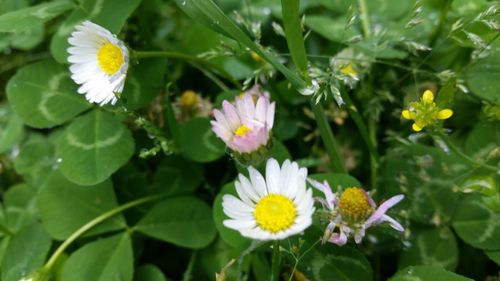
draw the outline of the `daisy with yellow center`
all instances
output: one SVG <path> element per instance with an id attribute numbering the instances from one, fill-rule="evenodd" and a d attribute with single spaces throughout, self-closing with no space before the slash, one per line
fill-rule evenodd
<path id="1" fill-rule="evenodd" d="M 230 149 L 240 154 L 249 154 L 267 145 L 270 139 L 270 134 L 274 121 L 275 103 L 270 101 L 268 94 L 260 92 L 260 88 L 255 87 L 235 98 L 234 104 L 224 100 L 222 106 L 222 111 L 215 109 L 213 112 L 215 120 L 211 121 L 212 129 L 218 137 L 224 141 Z"/>
<path id="2" fill-rule="evenodd" d="M 69 44 L 72 46 L 67 49 L 69 54 L 68 61 L 70 64 L 71 78 L 80 86 L 77 93 L 84 94 L 86 98 L 89 102 L 101 104 L 101 106 L 109 103 L 115 104 L 117 100 L 116 94 L 122 93 L 128 68 L 128 61 L 129 57 L 128 50 L 123 43 L 110 32 L 104 28 L 89 21 L 86 21 L 76 26 L 75 30 L 68 39 Z"/>
<path id="3" fill-rule="evenodd" d="M 241 174 L 235 184 L 236 190 L 239 198 L 232 195 L 224 195 L 222 204 L 224 212 L 229 218 L 223 222 L 226 227 L 239 231 L 242 236 L 258 240 L 281 240 L 301 232 L 311 225 L 314 211 L 312 194 L 312 190 L 306 188 L 307 169 L 299 167 L 297 163 L 286 160 L 281 167 L 275 159 L 269 159 L 266 164 L 265 178 L 254 167 L 249 166 L 249 179 Z"/>
<path id="4" fill-rule="evenodd" d="M 348 239 L 352 236 L 357 244 L 361 243 L 367 229 L 373 226 L 387 221 L 391 227 L 399 231 L 404 231 L 404 228 L 396 221 L 384 213 L 390 208 L 404 199 L 404 195 L 397 195 L 392 197 L 377 207 L 375 203 L 368 192 L 358 187 L 351 187 L 347 188 L 341 192 L 333 193 L 327 181 L 321 183 L 312 179 L 308 179 L 312 186 L 324 193 L 325 198 L 319 198 L 318 200 L 324 208 L 323 212 L 329 220 L 323 238 L 323 242 L 327 241 L 341 246 L 347 243 Z"/>
<path id="5" fill-rule="evenodd" d="M 414 124 L 412 125 L 412 129 L 417 132 L 421 131 L 424 127 L 435 124 L 437 120 L 444 120 L 449 118 L 453 115 L 453 111 L 450 109 L 440 109 L 434 101 L 434 95 L 431 90 L 426 90 L 423 95 L 419 102 L 414 102 L 410 103 L 410 108 L 402 111 L 402 118 L 410 120 L 414 120 Z"/>

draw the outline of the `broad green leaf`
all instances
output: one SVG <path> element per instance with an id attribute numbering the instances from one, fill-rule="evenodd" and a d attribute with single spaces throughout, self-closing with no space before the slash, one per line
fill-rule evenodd
<path id="1" fill-rule="evenodd" d="M 238 197 L 235 187 L 234 182 L 224 185 L 217 196 L 214 201 L 213 210 L 213 219 L 218 232 L 223 241 L 232 247 L 239 250 L 243 250 L 249 247 L 251 243 L 251 240 L 242 236 L 238 231 L 228 228 L 223 225 L 223 221 L 230 218 L 223 212 L 222 201 L 222 197 L 227 194 L 230 194 Z"/>
<path id="2" fill-rule="evenodd" d="M 100 110 L 94 110 L 74 120 L 66 129 L 57 146 L 56 155 L 61 159 L 60 168 L 63 175 L 73 182 L 82 185 L 91 185 L 99 183 L 110 177 L 115 171 L 126 163 L 133 154 L 135 145 L 131 134 L 127 127 L 122 124 L 119 119 L 110 113 Z"/>
<path id="3" fill-rule="evenodd" d="M 130 0 L 126 1 L 114 0 L 81 0 L 79 4 L 59 27 L 56 33 L 52 38 L 50 49 L 55 60 L 61 63 L 65 63 L 68 55 L 67 50 L 69 46 L 67 39 L 73 30 L 75 26 L 85 20 L 89 20 L 107 29 L 114 34 L 118 34 L 128 18 L 140 3 L 140 0 Z"/>
<path id="4" fill-rule="evenodd" d="M 13 237 L 6 251 L 2 266 L 2 280 L 5 281 L 20 281 L 19 280 L 40 268 L 43 264 L 51 247 L 52 241 L 41 225 L 42 224 L 34 224 L 23 229 Z"/>
<path id="5" fill-rule="evenodd" d="M 347 41 L 351 38 L 360 34 L 351 27 L 351 28 L 346 29 L 346 18 L 336 18 L 324 16 L 308 16 L 305 21 L 305 25 L 312 30 L 317 33 L 329 40 L 335 42 L 341 43 Z"/>
<path id="6" fill-rule="evenodd" d="M 218 236 L 217 239 L 207 247 L 197 252 L 197 264 L 199 264 L 193 272 L 193 276 L 191 280 L 212 280 L 214 276 L 214 272 L 219 272 L 233 259 L 237 257 L 241 254 L 241 251 L 233 248 L 227 244 Z M 236 264 L 234 264 L 226 270 L 226 280 L 237 280 L 240 273 Z M 256 251 L 253 251 L 251 257 L 257 255 Z M 247 264 L 247 262 L 250 257 L 248 257 L 243 263 Z M 269 274 L 265 281 L 269 281 Z M 244 269 L 247 266 L 243 265 Z"/>
<path id="7" fill-rule="evenodd" d="M 498 40 L 496 44 L 492 44 L 489 56 L 479 59 L 466 69 L 465 75 L 466 81 L 472 93 L 477 96 L 485 100 L 496 104 L 500 104 L 500 96 L 497 91 L 500 87 L 500 80 L 496 78 L 500 75 L 500 44 Z"/>
<path id="8" fill-rule="evenodd" d="M 360 252 L 352 248 L 346 247 L 339 247 L 331 243 L 327 243 L 318 249 L 314 248 L 299 264 L 299 268 L 310 280 L 321 281 L 337 280 L 340 281 L 368 281 L 372 280 L 372 270 L 370 264 Z"/>
<path id="9" fill-rule="evenodd" d="M 500 251 L 485 251 L 485 254 L 498 265 L 500 265 Z"/>
<path id="10" fill-rule="evenodd" d="M 122 98 L 126 99 L 126 107 L 129 109 L 136 109 L 146 105 L 152 101 L 160 92 L 164 85 L 163 77 L 166 70 L 166 64 L 165 60 L 159 59 L 142 59 L 139 64 L 131 66 L 128 72 L 126 81 L 122 95 Z"/>
<path id="11" fill-rule="evenodd" d="M 156 191 L 171 194 L 183 194 L 193 192 L 201 184 L 203 177 L 201 167 L 197 164 L 190 162 L 179 156 L 167 156 L 159 165 L 155 173 L 153 186 Z"/>
<path id="12" fill-rule="evenodd" d="M 474 157 L 478 158 L 482 160 L 490 158 L 495 158 L 494 150 L 500 146 L 500 123 L 491 123 L 481 122 L 474 127 L 467 138 L 464 144 L 465 153 Z M 492 159 L 492 161 L 493 166 L 495 162 L 493 162 L 496 159 Z M 500 157 L 496 157 L 497 160 Z"/>
<path id="13" fill-rule="evenodd" d="M 37 197 L 37 202 L 42 222 L 45 228 L 54 239 L 61 240 L 68 238 L 71 234 L 90 221 L 108 211 L 118 206 L 111 181 L 105 181 L 99 184 L 91 186 L 80 186 L 68 180 L 57 171 L 50 176 L 41 188 Z M 126 225 L 123 216 L 120 214 L 109 219 L 94 228 L 86 234 L 91 235 L 99 234 L 124 228 Z"/>
<path id="14" fill-rule="evenodd" d="M 426 266 L 411 266 L 405 269 L 399 271 L 388 281 L 431 281 L 429 280 L 438 281 L 472 281 L 472 279 L 467 278 L 441 268 L 437 267 L 430 266 L 424 265 Z"/>
<path id="15" fill-rule="evenodd" d="M 25 51 L 30 50 L 39 45 L 43 41 L 45 33 L 44 27 L 41 23 L 39 26 L 36 26 L 28 30 L 17 33 L 0 34 L 0 36 L 7 36 L 9 39 L 11 47 L 17 49 Z"/>
<path id="16" fill-rule="evenodd" d="M 30 7 L 0 15 L 0 32 L 11 32 L 13 33 L 27 30 L 40 24 L 46 22 L 72 8 L 73 4 L 69 1 L 65 0 L 56 1 L 38 4 L 38 5 Z"/>
<path id="17" fill-rule="evenodd" d="M 413 5 L 414 1 L 385 0 L 375 0 L 371 1 L 367 1 L 367 5 L 370 15 L 376 15 L 378 19 L 397 19 L 403 16 L 409 12 Z"/>
<path id="18" fill-rule="evenodd" d="M 417 233 L 414 241 L 412 241 L 410 249 L 402 253 L 399 262 L 399 268 L 404 268 L 410 265 L 427 265 L 438 266 L 451 271 L 455 270 L 458 262 L 458 255 L 459 253 L 456 240 L 450 229 L 445 227 L 440 229 L 437 228 Z"/>
<path id="19" fill-rule="evenodd" d="M 451 187 L 455 185 L 455 181 L 467 168 L 466 164 L 459 158 L 453 154 L 448 154 L 437 148 L 416 144 L 397 146 L 384 157 L 382 167 L 382 175 L 383 183 L 379 186 L 383 186 L 382 194 L 380 195 L 386 198 L 393 195 L 401 193 L 406 194 L 406 199 L 400 203 L 401 208 L 407 208 L 412 219 L 421 223 L 432 225 L 439 225 L 448 220 L 450 220 L 455 210 L 458 197 L 458 193 L 453 191 Z"/>
<path id="20" fill-rule="evenodd" d="M 132 281 L 133 276 L 134 260 L 132 246 L 132 242 L 128 233 L 121 233 L 111 237 L 97 240 L 84 246 L 73 253 L 64 265 L 62 270 L 61 281 Z"/>
<path id="21" fill-rule="evenodd" d="M 215 136 L 211 129 L 211 126 L 208 118 L 197 117 L 192 119 L 187 122 L 180 125 L 180 129 L 179 144 L 183 155 L 192 160 L 198 162 L 210 162 L 223 156 L 225 152 L 225 146 L 222 141 Z"/>
<path id="22" fill-rule="evenodd" d="M 0 51 L 6 49 L 10 47 L 23 50 L 27 50 L 31 49 L 37 45 L 43 40 L 44 34 L 44 22 L 39 22 L 38 24 L 33 26 L 27 30 L 14 33 L 0 33 Z M 22 9 L 27 8 L 30 2 L 26 0 L 5 0 L 0 3 L 0 14 L 5 14 Z"/>
<path id="23" fill-rule="evenodd" d="M 216 236 L 216 232 L 211 215 L 211 208 L 204 202 L 194 197 L 175 197 L 161 201 L 154 205 L 144 217 L 136 226 L 137 231 L 158 239 L 183 247 L 195 249 L 199 249 L 204 247 L 211 243 Z"/>
<path id="24" fill-rule="evenodd" d="M 38 210 L 34 201 L 36 190 L 31 186 L 27 184 L 16 184 L 18 185 L 11 186 L 3 196 L 5 212 L 5 222 L 1 223 L 12 232 L 15 233 L 26 226 L 35 223 L 38 218 Z"/>
<path id="25" fill-rule="evenodd" d="M 91 106 L 82 95 L 77 94 L 77 85 L 71 80 L 70 76 L 69 69 L 50 60 L 44 60 L 26 66 L 20 69 L 9 81 L 6 88 L 7 95 L 13 109 L 23 120 L 28 125 L 37 128 L 49 128 L 66 122 L 87 109 Z"/>
<path id="26" fill-rule="evenodd" d="M 37 134 L 30 134 L 27 141 L 20 147 L 18 154 L 14 161 L 14 167 L 17 173 L 23 176 L 24 180 L 33 186 L 36 187 L 40 186 L 46 179 L 46 178 L 54 169 L 56 167 L 57 161 L 54 156 L 54 148 L 51 142 L 44 136 Z"/>
<path id="27" fill-rule="evenodd" d="M 161 270 L 157 267 L 153 265 L 149 264 L 141 266 L 137 269 L 134 275 L 134 281 L 167 281 L 166 277 L 163 274 Z"/>
<path id="28" fill-rule="evenodd" d="M 459 237 L 474 247 L 486 250 L 500 250 L 500 213 L 492 211 L 482 202 L 478 196 L 468 196 L 463 199 L 457 208 L 455 216 L 452 224 Z"/>
<path id="29" fill-rule="evenodd" d="M 8 104 L 0 104 L 0 154 L 5 152 L 12 148 L 16 144 L 23 138 L 25 132 L 24 129 L 24 125 L 21 119 L 13 112 Z"/>

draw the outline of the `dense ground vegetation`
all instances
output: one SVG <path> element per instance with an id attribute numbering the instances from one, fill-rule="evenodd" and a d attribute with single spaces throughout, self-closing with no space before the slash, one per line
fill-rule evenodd
<path id="1" fill-rule="evenodd" d="M 500 140 L 500 2 L 484 0 L 110 0 L 4 0 L 0 2 L 0 224 L 0 279 L 4 281 L 35 280 L 79 281 L 244 280 L 426 280 L 500 280 L 500 196 L 498 192 Z M 259 232 L 244 231 L 244 217 L 235 206 L 247 211 Z M 275 184 L 285 196 L 257 194 L 266 187 L 271 194 Z M 260 174 L 267 180 L 257 185 Z M 234 202 L 239 197 L 248 207 Z"/>

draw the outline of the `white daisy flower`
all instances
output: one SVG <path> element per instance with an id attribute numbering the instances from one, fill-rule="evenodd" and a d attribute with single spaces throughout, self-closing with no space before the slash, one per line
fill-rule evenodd
<path id="1" fill-rule="evenodd" d="M 226 227 L 239 231 L 242 236 L 258 240 L 280 240 L 301 232 L 311 225 L 314 211 L 314 203 L 311 189 L 306 189 L 307 168 L 299 168 L 297 163 L 286 160 L 281 168 L 275 159 L 269 159 L 266 164 L 266 170 L 265 179 L 253 166 L 248 168 L 250 179 L 239 173 L 239 180 L 235 181 L 235 185 L 239 198 L 232 195 L 224 195 L 222 204 L 224 212 L 230 219 L 223 222 Z"/>
<path id="2" fill-rule="evenodd" d="M 117 100 L 115 93 L 121 93 L 124 86 L 128 65 L 129 56 L 127 47 L 110 32 L 104 28 L 89 21 L 86 21 L 75 27 L 76 29 L 67 40 L 71 46 L 67 49 L 69 54 L 68 61 L 70 64 L 71 78 L 80 86 L 77 93 L 85 94 L 86 99 L 90 102 L 104 105 L 108 103 L 115 104 Z"/>

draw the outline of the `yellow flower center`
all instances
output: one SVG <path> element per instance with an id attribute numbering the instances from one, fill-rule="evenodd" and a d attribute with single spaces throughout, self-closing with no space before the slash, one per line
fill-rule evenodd
<path id="1" fill-rule="evenodd" d="M 246 135 L 247 133 L 251 131 L 247 126 L 243 125 L 242 125 L 236 129 L 234 133 L 236 137 L 237 136 L 242 137 Z"/>
<path id="2" fill-rule="evenodd" d="M 355 76 L 359 73 L 353 68 L 352 63 L 348 63 L 348 64 L 341 68 L 340 71 L 345 74 L 347 75 L 354 76 Z"/>
<path id="3" fill-rule="evenodd" d="M 183 92 L 180 98 L 180 102 L 181 106 L 186 107 L 192 107 L 196 105 L 197 101 L 197 95 L 194 91 L 190 90 L 187 90 Z"/>
<path id="4" fill-rule="evenodd" d="M 275 233 L 288 229 L 294 222 L 297 215 L 296 208 L 293 202 L 286 196 L 278 194 L 270 194 L 260 199 L 255 208 L 254 215 L 257 223 L 261 228 L 270 232 Z"/>
<path id="5" fill-rule="evenodd" d="M 119 71 L 124 62 L 124 60 L 121 48 L 109 42 L 107 42 L 101 46 L 98 51 L 97 56 L 98 63 L 102 70 L 108 75 L 112 75 Z"/>
<path id="6" fill-rule="evenodd" d="M 354 222 L 358 222 L 366 219 L 373 211 L 373 209 L 369 202 L 367 194 L 361 189 L 356 187 L 351 187 L 344 190 L 339 200 L 339 204 L 343 217 L 348 221 Z"/>

